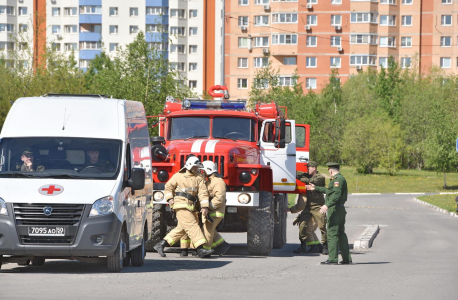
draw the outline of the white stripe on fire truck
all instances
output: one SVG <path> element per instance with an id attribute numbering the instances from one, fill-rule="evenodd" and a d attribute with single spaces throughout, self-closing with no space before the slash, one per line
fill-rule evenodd
<path id="1" fill-rule="evenodd" d="M 215 152 L 216 144 L 220 141 L 218 140 L 211 140 L 207 142 L 205 149 L 205 153 L 213 153 Z"/>
<path id="2" fill-rule="evenodd" d="M 202 152 L 201 151 L 201 147 L 202 143 L 206 140 L 196 140 L 193 144 L 191 150 L 191 152 L 198 153 Z"/>

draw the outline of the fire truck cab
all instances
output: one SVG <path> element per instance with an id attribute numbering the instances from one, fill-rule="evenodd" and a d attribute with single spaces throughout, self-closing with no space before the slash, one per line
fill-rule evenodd
<path id="1" fill-rule="evenodd" d="M 306 171 L 305 164 L 309 157 L 309 125 L 295 124 L 295 120 L 288 120 L 276 103 L 258 104 L 252 109 L 247 108 L 247 103 L 239 101 L 211 101 L 192 99 L 180 101 L 168 97 L 163 114 L 158 117 L 159 136 L 152 137 L 152 166 L 154 187 L 153 227 L 152 238 L 147 244 L 147 249 L 152 250 L 153 245 L 158 242 L 176 225 L 165 199 L 163 191 L 165 184 L 172 175 L 182 168 L 188 156 L 192 154 L 197 156 L 201 161 L 210 160 L 215 163 L 227 186 L 227 200 L 225 217 L 216 229 L 220 232 L 247 232 L 248 251 L 255 255 L 270 255 L 272 248 L 282 248 L 286 243 L 286 231 L 287 193 L 305 193 L 305 185 L 296 179 L 296 170 Z"/>

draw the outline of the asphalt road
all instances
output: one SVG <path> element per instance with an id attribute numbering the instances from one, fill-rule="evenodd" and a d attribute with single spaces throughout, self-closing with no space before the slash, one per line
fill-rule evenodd
<path id="1" fill-rule="evenodd" d="M 457 299 L 458 257 L 458 219 L 435 211 L 414 201 L 412 195 L 379 195 L 373 196 L 353 195 L 347 203 L 347 234 L 351 243 L 362 233 L 366 225 L 381 224 L 381 229 L 371 249 L 365 252 L 352 252 L 354 265 L 322 266 L 318 264 L 328 257 L 320 255 L 294 255 L 293 250 L 298 247 L 297 227 L 288 226 L 288 243 L 282 250 L 274 250 L 270 257 L 254 257 L 248 255 L 245 242 L 247 234 L 223 234 L 233 246 L 226 257 L 208 259 L 180 258 L 178 254 L 168 254 L 166 258 L 161 258 L 155 253 L 148 253 L 146 264 L 142 267 L 128 267 L 118 274 L 107 273 L 104 265 L 67 261 L 47 261 L 43 267 L 21 266 L 14 264 L 3 265 L 0 275 L 0 299 L 168 299 L 172 298 L 195 299 L 358 299 Z M 290 225 L 296 216 L 289 214 L 288 219 Z"/>

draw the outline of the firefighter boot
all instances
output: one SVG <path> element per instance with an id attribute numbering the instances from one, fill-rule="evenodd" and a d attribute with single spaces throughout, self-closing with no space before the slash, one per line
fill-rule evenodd
<path id="1" fill-rule="evenodd" d="M 319 248 L 317 244 L 313 244 L 312 246 L 311 244 L 309 251 L 308 249 L 307 253 L 320 253 Z"/>
<path id="2" fill-rule="evenodd" d="M 328 249 L 327 243 L 323 243 L 323 251 L 321 253 L 325 255 L 328 255 L 329 254 Z"/>
<path id="3" fill-rule="evenodd" d="M 307 250 L 311 248 L 306 245 L 306 241 L 301 241 L 301 245 L 298 249 L 294 250 L 294 253 L 298 254 L 302 253 L 306 253 L 308 252 Z"/>
<path id="4" fill-rule="evenodd" d="M 223 243 L 218 246 L 214 249 L 216 251 L 212 254 L 222 256 L 230 249 L 231 245 L 225 241 Z"/>
<path id="5" fill-rule="evenodd" d="M 181 250 L 180 257 L 187 257 L 188 255 L 188 249 L 186 248 L 184 248 Z"/>
<path id="6" fill-rule="evenodd" d="M 161 257 L 166 257 L 166 254 L 164 253 L 164 249 L 167 245 L 168 247 L 168 242 L 164 240 L 161 240 L 160 242 L 156 244 L 153 248 L 159 253 Z"/>
<path id="7" fill-rule="evenodd" d="M 197 253 L 200 258 L 204 258 L 209 256 L 215 251 L 212 249 L 204 249 L 202 245 L 196 248 L 197 252 Z"/>
<path id="8" fill-rule="evenodd" d="M 319 249 L 319 253 L 322 253 L 324 248 L 323 246 L 324 245 L 320 243 L 318 244 L 317 245 Z"/>

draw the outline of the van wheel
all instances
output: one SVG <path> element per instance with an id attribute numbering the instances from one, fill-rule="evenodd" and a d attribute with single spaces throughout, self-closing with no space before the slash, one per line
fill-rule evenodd
<path id="1" fill-rule="evenodd" d="M 22 266 L 28 266 L 30 264 L 30 260 L 26 260 L 24 261 L 18 262 L 17 265 Z"/>
<path id="2" fill-rule="evenodd" d="M 124 230 L 123 230 L 120 235 L 118 245 L 115 251 L 112 255 L 107 256 L 107 261 L 108 271 L 111 272 L 119 272 L 122 270 L 124 262 L 123 253 L 124 251 L 125 253 L 126 245 L 124 242 L 124 235 L 125 237 Z"/>
<path id="3" fill-rule="evenodd" d="M 43 266 L 45 263 L 45 258 L 37 257 L 36 257 L 31 260 L 32 266 Z"/>
<path id="4" fill-rule="evenodd" d="M 140 246 L 136 248 L 131 251 L 132 262 L 132 266 L 143 266 L 145 259 L 146 254 L 145 243 L 147 236 L 147 227 L 145 226 L 142 242 Z"/>
<path id="5" fill-rule="evenodd" d="M 287 201 L 287 194 L 274 194 L 276 209 L 277 217 L 277 221 L 274 225 L 274 234 L 273 249 L 282 249 L 285 245 L 287 241 L 286 233 L 287 229 Z"/>
<path id="6" fill-rule="evenodd" d="M 247 247 L 250 254 L 265 256 L 269 256 L 273 247 L 274 223 L 274 202 L 272 193 L 264 191 L 261 191 L 259 197 L 259 207 L 252 208 L 249 212 L 247 236 Z"/>

